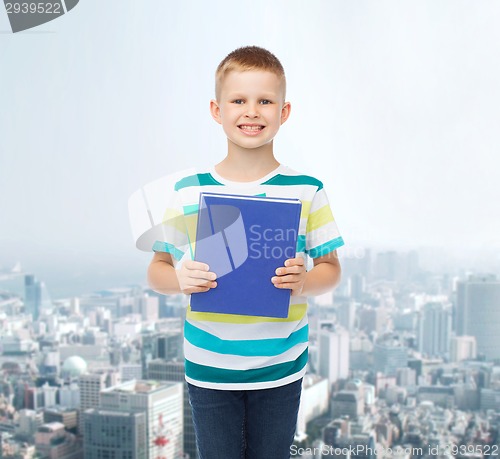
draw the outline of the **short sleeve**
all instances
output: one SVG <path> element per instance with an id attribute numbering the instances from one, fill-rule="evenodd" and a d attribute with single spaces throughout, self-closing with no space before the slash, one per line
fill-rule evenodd
<path id="1" fill-rule="evenodd" d="M 306 228 L 306 247 L 305 252 L 313 259 L 327 254 L 344 245 L 344 242 L 332 213 L 327 195 L 323 187 L 319 187 L 314 196 L 309 213 Z"/>
<path id="2" fill-rule="evenodd" d="M 179 191 L 175 190 L 170 190 L 160 227 L 161 231 L 158 232 L 158 239 L 153 243 L 152 250 L 155 252 L 163 252 L 170 253 L 177 262 L 183 257 L 188 245 L 188 237 L 183 207 L 181 197 Z"/>

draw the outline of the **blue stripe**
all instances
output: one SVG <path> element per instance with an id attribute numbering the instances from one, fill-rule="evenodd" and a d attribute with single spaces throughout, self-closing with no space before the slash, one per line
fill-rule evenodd
<path id="1" fill-rule="evenodd" d="M 183 206 L 183 212 L 185 216 L 188 215 L 198 213 L 199 207 L 199 205 L 197 204 L 192 204 L 194 205 L 189 205 Z"/>
<path id="2" fill-rule="evenodd" d="M 334 239 L 319 245 L 309 250 L 308 253 L 311 258 L 317 258 L 326 254 L 333 251 L 344 244 L 343 237 L 338 237 Z"/>
<path id="3" fill-rule="evenodd" d="M 316 186 L 318 191 L 323 188 L 323 183 L 319 180 L 311 176 L 305 175 L 289 175 L 277 174 L 265 182 L 260 185 L 286 185 L 284 186 L 293 185 L 309 185 Z"/>
<path id="4" fill-rule="evenodd" d="M 296 252 L 305 252 L 306 250 L 306 236 L 304 235 L 298 235 L 296 248 Z"/>
<path id="5" fill-rule="evenodd" d="M 224 340 L 196 327 L 187 321 L 185 321 L 184 332 L 185 338 L 193 345 L 202 349 L 221 354 L 226 354 L 246 356 L 274 356 L 282 354 L 294 346 L 308 341 L 308 324 L 294 332 L 287 338 L 277 338 L 253 340 Z"/>
<path id="6" fill-rule="evenodd" d="M 157 252 L 164 252 L 172 254 L 176 260 L 180 260 L 184 254 L 184 252 L 178 249 L 173 245 L 172 244 L 161 241 L 157 241 L 153 244 L 152 251 Z"/>
<path id="7" fill-rule="evenodd" d="M 176 183 L 174 188 L 176 192 L 187 187 L 203 186 L 212 185 L 219 185 L 224 186 L 223 184 L 214 179 L 210 173 L 200 173 L 189 176 L 183 178 Z"/>
<path id="8" fill-rule="evenodd" d="M 298 356 L 296 360 L 268 366 L 261 368 L 245 370 L 237 370 L 218 368 L 197 364 L 185 359 L 185 372 L 188 377 L 194 380 L 216 383 L 253 383 L 271 381 L 275 381 L 300 372 L 306 364 L 308 359 L 308 349 L 306 348 L 302 354 Z"/>

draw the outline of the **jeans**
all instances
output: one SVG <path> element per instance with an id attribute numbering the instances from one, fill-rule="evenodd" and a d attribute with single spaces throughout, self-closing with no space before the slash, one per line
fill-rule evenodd
<path id="1" fill-rule="evenodd" d="M 188 383 L 189 398 L 192 409 L 199 459 L 289 459 L 295 432 L 300 399 L 302 379 L 277 388 L 238 391 L 220 390 L 202 388 Z"/>

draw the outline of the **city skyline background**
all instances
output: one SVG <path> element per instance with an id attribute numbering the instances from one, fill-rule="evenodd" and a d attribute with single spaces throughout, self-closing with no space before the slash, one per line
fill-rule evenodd
<path id="1" fill-rule="evenodd" d="M 492 1 L 418 1 L 342 2 L 256 1 L 251 8 L 226 1 L 209 4 L 197 1 L 184 4 L 151 0 L 146 7 L 138 2 L 84 0 L 67 15 L 30 31 L 11 35 L 6 13 L 0 10 L 0 98 L 2 105 L 0 112 L 0 267 L 9 268 L 20 260 L 24 269 L 50 284 L 52 279 L 77 286 L 93 276 L 93 285 L 103 288 L 143 279 L 150 255 L 135 250 L 128 221 L 127 198 L 139 187 L 166 174 L 195 165 L 206 166 L 219 162 L 226 154 L 226 140 L 220 126 L 211 119 L 207 106 L 213 95 L 215 67 L 226 54 L 237 47 L 254 44 L 268 48 L 283 62 L 287 76 L 287 98 L 292 104 L 292 114 L 275 139 L 274 152 L 279 162 L 323 180 L 347 250 L 373 246 L 401 249 L 416 249 L 439 258 L 446 251 L 473 264 L 482 261 L 497 269 L 500 263 L 500 217 L 495 210 L 500 193 L 494 150 L 499 145 L 500 81 L 500 4 Z"/>

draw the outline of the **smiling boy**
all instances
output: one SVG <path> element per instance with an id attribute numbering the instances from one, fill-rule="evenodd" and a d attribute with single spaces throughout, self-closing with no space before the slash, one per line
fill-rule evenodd
<path id="1" fill-rule="evenodd" d="M 175 185 L 174 214 L 183 215 L 193 228 L 193 221 L 187 210 L 196 206 L 200 191 L 294 198 L 299 198 L 302 203 L 296 254 L 276 269 L 276 274 L 270 280 L 276 288 L 292 290 L 288 317 L 284 319 L 266 317 L 193 312 L 188 305 L 184 330 L 185 369 L 200 459 L 222 458 L 279 459 L 289 458 L 294 435 L 300 398 L 302 378 L 306 371 L 308 340 L 307 297 L 330 291 L 339 283 L 341 270 L 336 250 L 343 242 L 332 214 L 322 182 L 313 177 L 301 174 L 277 161 L 273 151 L 273 139 L 291 112 L 291 104 L 285 101 L 286 81 L 282 65 L 272 53 L 260 47 L 250 46 L 234 50 L 219 65 L 216 72 L 216 98 L 210 101 L 210 112 L 215 121 L 221 125 L 227 138 L 227 155 L 221 162 L 206 170 L 179 180 Z M 165 294 L 184 293 L 188 295 L 217 288 L 217 273 L 211 272 L 208 265 L 193 260 L 179 248 L 182 244 L 158 240 L 153 247 L 155 254 L 148 270 L 149 285 L 156 291 Z M 313 268 L 306 271 L 305 256 L 313 260 Z"/>

